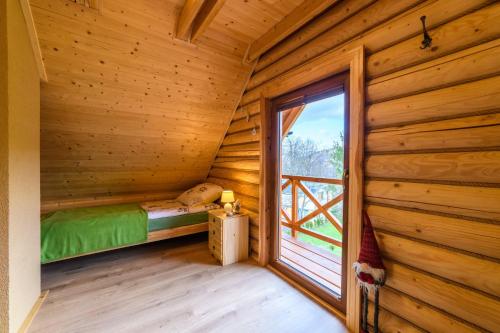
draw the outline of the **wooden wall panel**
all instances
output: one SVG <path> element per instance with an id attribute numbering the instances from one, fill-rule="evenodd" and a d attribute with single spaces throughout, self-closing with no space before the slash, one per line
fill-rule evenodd
<path id="1" fill-rule="evenodd" d="M 500 145 L 499 118 L 500 100 L 499 25 L 500 5 L 494 1 L 469 0 L 454 2 L 447 0 L 407 1 L 378 1 L 344 1 L 317 18 L 262 56 L 256 66 L 211 172 L 211 177 L 231 180 L 225 185 L 242 189 L 256 183 L 259 169 L 259 144 L 250 132 L 259 126 L 259 93 L 270 90 L 274 84 L 282 84 L 287 72 L 328 51 L 342 52 L 350 47 L 365 45 L 369 79 L 366 83 L 366 173 L 365 198 L 367 211 L 372 218 L 389 273 L 387 284 L 381 295 L 381 332 L 467 332 L 498 331 L 500 323 L 496 313 L 499 307 L 500 286 L 498 282 L 500 251 Z M 420 50 L 422 14 L 426 16 L 433 43 L 430 49 Z M 257 257 L 259 229 L 258 223 L 252 230 L 252 249 Z M 351 8 L 357 13 L 338 13 L 335 8 Z M 253 205 L 250 210 L 258 216 L 258 206 Z"/>
<path id="2" fill-rule="evenodd" d="M 470 220 L 465 219 L 419 212 L 401 208 L 372 205 L 368 205 L 367 211 L 371 218 L 373 226 L 379 230 L 386 231 L 405 236 L 465 251 L 498 259 L 500 259 L 500 229 L 496 223 L 487 223 Z"/>
<path id="3" fill-rule="evenodd" d="M 478 329 L 472 325 L 464 322 L 457 318 L 445 313 L 438 311 L 434 308 L 403 293 L 397 291 L 389 287 L 385 287 L 380 292 L 380 297 L 379 301 L 381 306 L 397 316 L 428 332 L 448 332 L 461 333 L 478 332 Z M 372 295 L 369 300 L 374 300 Z"/>
<path id="4" fill-rule="evenodd" d="M 457 85 L 446 88 L 434 90 L 425 93 L 412 95 L 397 99 L 393 99 L 386 102 L 372 104 L 367 107 L 366 112 L 367 127 L 372 128 L 384 127 L 402 125 L 424 121 L 441 120 L 441 119 L 472 115 L 496 111 L 500 97 L 500 76 L 496 76 L 491 78 Z"/>
<path id="5" fill-rule="evenodd" d="M 242 61 L 249 44 L 258 38 L 297 7 L 303 0 L 272 2 L 242 2 L 228 1 L 206 29 L 198 36 L 196 45 L 174 38 L 178 19 L 185 0 L 99 1 L 99 8 L 79 5 L 83 1 L 52 0 L 32 0 L 31 5 L 49 79 L 41 88 L 41 175 L 42 204 L 45 210 L 52 208 L 125 201 L 129 198 L 153 197 L 182 190 L 205 179 L 253 66 Z"/>

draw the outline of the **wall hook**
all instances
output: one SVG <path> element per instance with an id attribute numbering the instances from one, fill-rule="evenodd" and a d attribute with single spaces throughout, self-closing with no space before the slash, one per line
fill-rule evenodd
<path id="1" fill-rule="evenodd" d="M 423 30 L 423 35 L 424 39 L 422 41 L 420 49 L 424 49 L 431 46 L 432 40 L 432 39 L 428 33 L 426 27 L 426 16 L 421 16 L 420 21 L 421 19 Z"/>

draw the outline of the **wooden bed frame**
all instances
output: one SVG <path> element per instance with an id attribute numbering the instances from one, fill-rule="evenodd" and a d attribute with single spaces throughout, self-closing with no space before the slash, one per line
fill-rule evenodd
<path id="1" fill-rule="evenodd" d="M 148 243 L 167 239 L 174 238 L 187 235 L 199 233 L 208 231 L 208 221 L 191 225 L 179 227 L 148 232 L 147 239 L 145 242 L 135 244 L 131 245 L 127 245 L 100 250 L 63 258 L 50 261 L 42 264 L 42 265 L 56 262 L 79 257 L 105 252 L 113 250 L 125 248 Z"/>
<path id="2" fill-rule="evenodd" d="M 208 221 L 204 222 L 186 226 L 179 227 L 148 232 L 147 242 L 152 242 L 167 239 L 198 233 L 208 231 Z"/>

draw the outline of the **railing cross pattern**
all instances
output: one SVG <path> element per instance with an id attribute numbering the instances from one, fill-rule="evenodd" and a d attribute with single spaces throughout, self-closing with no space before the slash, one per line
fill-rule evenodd
<path id="1" fill-rule="evenodd" d="M 302 184 L 301 181 L 306 181 L 342 185 L 343 181 L 339 179 L 333 179 L 312 177 L 283 175 L 282 178 L 287 179 L 281 186 L 281 191 L 284 191 L 287 187 L 291 185 L 292 198 L 291 217 L 288 214 L 283 208 L 279 209 L 284 219 L 281 223 L 291 229 L 291 234 L 295 239 L 297 231 L 338 246 L 342 246 L 342 242 L 329 236 L 324 235 L 302 227 L 303 224 L 322 213 L 333 226 L 342 234 L 342 224 L 327 210 L 343 200 L 343 193 L 340 194 L 324 204 L 320 203 L 306 185 Z M 313 202 L 317 209 L 311 212 L 298 221 L 298 193 L 297 188 L 300 188 L 307 197 Z"/>

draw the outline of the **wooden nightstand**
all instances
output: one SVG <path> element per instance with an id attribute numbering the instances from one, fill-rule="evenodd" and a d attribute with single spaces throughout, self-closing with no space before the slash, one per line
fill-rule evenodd
<path id="1" fill-rule="evenodd" d="M 209 211 L 209 220 L 208 224 L 209 234 L 209 249 L 211 253 L 223 266 L 247 259 L 249 250 L 248 246 L 249 240 L 249 220 L 247 215 L 241 215 L 227 216 L 223 209 Z"/>

